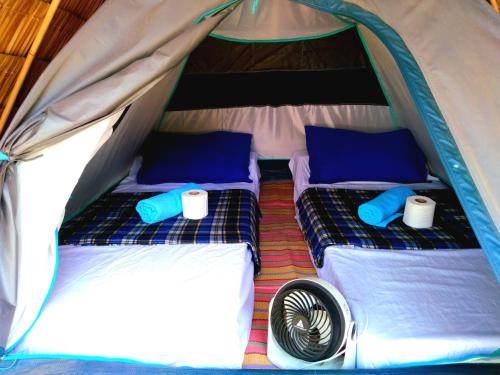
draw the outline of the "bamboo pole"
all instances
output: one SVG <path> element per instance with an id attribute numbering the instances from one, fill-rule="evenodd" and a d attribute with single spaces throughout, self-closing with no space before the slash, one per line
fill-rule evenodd
<path id="1" fill-rule="evenodd" d="M 499 2 L 498 0 L 490 0 L 490 2 L 492 6 L 498 14 L 499 12 L 500 14 L 500 9 Z"/>
<path id="2" fill-rule="evenodd" d="M 48 28 L 60 3 L 60 0 L 52 0 L 32 44 L 12 90 L 10 93 L 0 119 L 0 135 L 2 134 L 8 118 L 13 108 L 16 99 L 28 73 L 37 52 Z"/>

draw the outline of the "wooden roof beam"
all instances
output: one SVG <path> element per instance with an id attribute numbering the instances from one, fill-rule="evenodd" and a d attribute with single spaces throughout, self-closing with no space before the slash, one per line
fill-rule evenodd
<path id="1" fill-rule="evenodd" d="M 52 0 L 33 42 L 12 90 L 10 93 L 0 118 L 0 135 L 2 135 L 7 121 L 9 117 L 19 92 L 31 66 L 45 34 L 49 26 L 60 3 L 60 0 Z"/>
<path id="2" fill-rule="evenodd" d="M 497 13 L 500 13 L 500 5 L 498 0 L 489 0 L 490 3 Z"/>

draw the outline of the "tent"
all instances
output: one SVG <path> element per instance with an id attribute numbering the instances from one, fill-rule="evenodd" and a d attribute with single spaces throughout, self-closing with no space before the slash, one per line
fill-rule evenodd
<path id="1" fill-rule="evenodd" d="M 369 121 L 372 131 L 402 126 L 410 128 L 426 153 L 433 171 L 453 185 L 496 276 L 500 280 L 500 186 L 498 141 L 500 134 L 500 84 L 498 75 L 500 35 L 498 17 L 484 1 L 431 0 L 427 1 L 370 0 L 230 1 L 159 0 L 137 1 L 108 0 L 57 55 L 34 86 L 9 124 L 0 141 L 0 245 L 0 346 L 9 352 L 34 323 L 50 291 L 57 269 L 57 229 L 63 220 L 77 213 L 124 177 L 138 148 L 154 127 L 177 129 L 189 120 L 196 123 L 197 111 L 163 112 L 176 89 L 190 53 L 209 35 L 227 42 L 282 43 L 321 38 L 356 29 L 388 106 L 341 105 L 313 113 L 317 122 L 328 117 L 345 126 L 354 126 L 361 121 Z M 233 112 L 234 119 L 283 116 L 302 120 L 304 114 L 277 107 L 256 108 L 250 106 L 247 113 Z M 251 129 L 264 140 L 268 134 L 279 134 L 284 145 L 302 143 L 298 128 L 278 128 L 272 120 L 264 127 Z M 284 146 L 274 149 L 264 142 L 259 150 L 266 157 L 287 157 L 292 150 Z M 215 120 L 228 114 L 228 110 L 207 113 Z M 241 129 L 249 129 L 249 123 L 233 121 Z"/>

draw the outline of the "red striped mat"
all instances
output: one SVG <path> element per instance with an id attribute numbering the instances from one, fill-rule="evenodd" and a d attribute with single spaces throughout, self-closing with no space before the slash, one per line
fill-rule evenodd
<path id="1" fill-rule="evenodd" d="M 298 278 L 316 276 L 316 271 L 310 260 L 308 249 L 294 216 L 295 212 L 293 200 L 293 183 L 289 181 L 282 181 L 278 182 L 265 182 L 261 184 L 260 199 L 259 203 L 262 214 L 260 226 L 260 248 L 262 263 L 261 273 L 255 280 L 255 293 L 254 312 L 251 333 L 244 360 L 243 367 L 264 369 L 275 368 L 266 357 L 267 343 L 268 305 L 275 293 L 285 282 Z"/>

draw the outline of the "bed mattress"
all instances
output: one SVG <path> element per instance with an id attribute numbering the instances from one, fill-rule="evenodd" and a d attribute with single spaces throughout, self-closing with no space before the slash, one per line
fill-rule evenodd
<path id="1" fill-rule="evenodd" d="M 350 249 L 330 247 L 325 251 L 324 266 L 318 270 L 318 276 L 336 286 L 347 300 L 357 325 L 357 368 L 374 368 L 442 362 L 462 361 L 470 358 L 489 355 L 500 348 L 500 288 L 482 251 L 474 250 L 446 251 L 430 251 L 424 252 Z"/>
<path id="2" fill-rule="evenodd" d="M 323 268 L 317 268 L 319 277 L 330 282 L 337 287 L 346 298 L 357 326 L 357 368 L 376 368 L 459 361 L 490 355 L 500 348 L 500 287 L 482 251 L 475 249 L 425 251 L 377 249 L 364 249 L 354 246 L 328 246 L 324 251 Z M 309 169 L 307 152 L 303 151 L 294 154 L 290 162 L 290 167 L 294 180 L 294 197 L 296 202 L 302 192 L 311 187 L 366 190 L 385 190 L 401 184 L 370 181 L 361 182 L 353 181 L 331 184 L 309 184 Z M 448 188 L 435 178 L 429 177 L 428 183 L 404 184 L 415 190 Z"/>
<path id="3" fill-rule="evenodd" d="M 253 264 L 246 244 L 208 245 L 103 246 L 60 246 L 59 270 L 54 288 L 37 322 L 14 352 L 29 355 L 57 355 L 122 359 L 176 366 L 231 368 L 241 368 L 249 335 L 253 310 Z"/>

